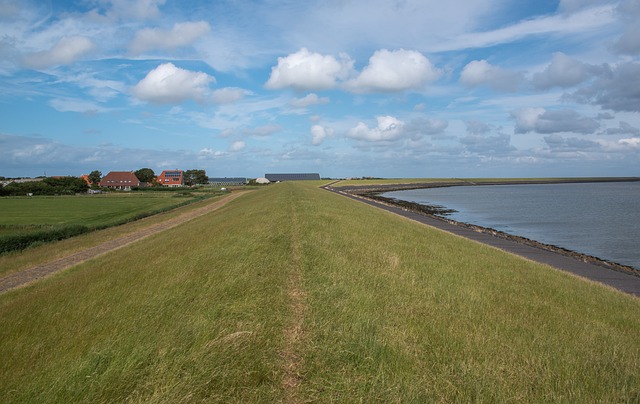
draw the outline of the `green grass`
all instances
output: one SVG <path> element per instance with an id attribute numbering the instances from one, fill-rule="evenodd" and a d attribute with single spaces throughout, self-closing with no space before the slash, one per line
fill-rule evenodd
<path id="1" fill-rule="evenodd" d="M 169 194 L 118 194 L 116 195 L 58 196 L 54 197 L 8 197 L 0 198 L 0 208 L 4 214 L 0 217 L 0 226 L 9 227 L 55 225 L 81 224 L 91 227 L 101 227 L 151 211 L 158 210 L 177 205 L 183 202 L 187 198 L 176 198 Z"/>
<path id="2" fill-rule="evenodd" d="M 316 188 L 315 184 L 281 183 L 247 194 L 213 213 L 30 286 L 0 296 L 0 401 L 5 402 L 180 402 L 184 401 L 251 402 L 307 401 L 450 402 L 632 402 L 640 398 L 640 299 L 436 230 Z M 287 369 L 285 350 L 295 349 L 300 385 L 291 392 L 281 384 Z M 290 292 L 293 286 L 302 292 L 301 336 L 293 342 L 286 333 L 297 316 Z"/>
<path id="3" fill-rule="evenodd" d="M 0 208 L 4 213 L 0 220 L 0 253 L 23 249 L 47 242 L 73 237 L 91 231 L 121 224 L 172 209 L 178 206 L 191 203 L 196 199 L 188 192 L 172 193 L 123 193 L 102 195 L 67 196 L 45 197 L 10 197 L 0 198 Z M 199 198 L 215 195 L 215 193 L 210 193 Z"/>

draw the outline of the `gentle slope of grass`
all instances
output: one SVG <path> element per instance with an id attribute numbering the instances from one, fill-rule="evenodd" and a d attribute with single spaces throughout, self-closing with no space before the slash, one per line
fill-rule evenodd
<path id="1" fill-rule="evenodd" d="M 633 401 L 640 397 L 640 300 L 560 272 L 415 223 L 306 184 L 282 183 L 245 195 L 216 212 L 26 288 L 0 295 L 0 398 L 3 402 L 76 401 L 213 401 L 274 402 L 292 398 L 299 401 L 380 401 L 385 402 L 480 401 L 572 402 Z M 293 356 L 299 383 L 293 386 L 282 384 Z M 287 332 L 299 314 L 301 332 L 294 340 Z M 291 288 L 299 289 L 297 299 L 292 299 Z"/>

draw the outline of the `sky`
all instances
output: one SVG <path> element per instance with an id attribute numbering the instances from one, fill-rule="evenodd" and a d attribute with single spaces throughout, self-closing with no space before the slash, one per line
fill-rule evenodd
<path id="1" fill-rule="evenodd" d="M 128 171 L 149 167 L 158 173 L 166 169 L 204 169 L 210 177 L 262 177 L 266 173 L 318 172 L 322 177 L 341 178 L 368 176 L 394 178 L 640 176 L 640 23 L 640 0 L 270 0 L 0 0 L 0 176 L 82 175 L 92 171 Z"/>

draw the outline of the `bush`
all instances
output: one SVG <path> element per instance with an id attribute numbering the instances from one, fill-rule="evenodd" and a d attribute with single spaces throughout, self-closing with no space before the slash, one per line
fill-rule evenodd
<path id="1" fill-rule="evenodd" d="M 43 230 L 28 234 L 0 237 L 0 253 L 3 253 L 15 250 L 22 250 L 34 244 L 60 240 L 79 235 L 90 231 L 89 227 L 82 225 L 70 225 L 47 230 Z"/>

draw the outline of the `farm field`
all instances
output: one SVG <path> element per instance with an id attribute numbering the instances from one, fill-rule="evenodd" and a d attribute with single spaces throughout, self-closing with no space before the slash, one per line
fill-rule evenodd
<path id="1" fill-rule="evenodd" d="M 111 195 L 98 195 L 39 197 L 8 197 L 0 198 L 0 208 L 4 214 L 0 217 L 0 225 L 7 228 L 11 226 L 48 225 L 58 225 L 81 224 L 91 227 L 101 227 L 137 216 L 143 213 L 170 207 L 183 203 L 188 198 L 177 198 L 167 194 L 113 194 Z"/>
<path id="2" fill-rule="evenodd" d="M 90 230 L 104 228 L 124 223 L 194 201 L 196 197 L 192 194 L 182 196 L 175 193 L 123 193 L 99 195 L 66 196 L 6 197 L 0 198 L 0 208 L 4 214 L 0 217 L 0 252 L 22 249 L 34 242 L 67 238 Z"/>
<path id="3" fill-rule="evenodd" d="M 636 342 L 640 327 L 640 299 L 567 274 L 437 230 L 320 189 L 317 183 L 278 183 L 250 193 L 212 213 L 29 286 L 0 295 L 0 402 L 129 402 L 152 401 L 277 402 L 336 401 L 425 402 L 514 401 L 537 402 L 634 402 L 640 392 L 640 348 Z"/>

